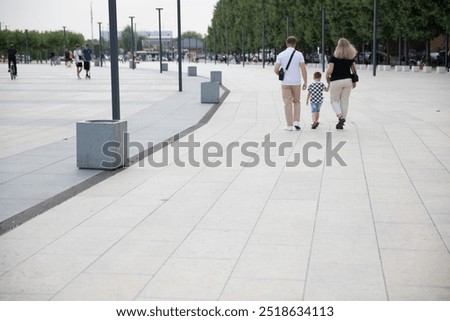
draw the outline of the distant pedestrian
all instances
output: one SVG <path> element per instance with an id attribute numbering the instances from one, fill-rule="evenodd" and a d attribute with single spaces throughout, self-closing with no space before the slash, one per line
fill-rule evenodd
<path id="1" fill-rule="evenodd" d="M 356 75 L 355 59 L 357 52 L 354 46 L 345 38 L 341 38 L 338 42 L 335 50 L 329 62 L 329 66 L 326 75 L 330 90 L 330 99 L 332 107 L 336 114 L 339 120 L 336 126 L 336 129 L 342 129 L 346 120 L 349 106 L 349 100 L 352 88 L 356 88 L 356 80 L 352 80 L 352 74 Z"/>
<path id="2" fill-rule="evenodd" d="M 14 44 L 11 44 L 9 49 L 7 50 L 8 62 L 8 72 L 10 72 L 11 64 L 13 64 L 15 72 L 16 77 L 17 75 L 17 61 L 16 59 L 17 51 L 14 46 Z"/>
<path id="3" fill-rule="evenodd" d="M 321 81 L 322 74 L 319 72 L 314 72 L 314 83 L 310 84 L 308 88 L 308 93 L 306 102 L 307 106 L 311 101 L 311 108 L 312 120 L 313 122 L 311 126 L 312 129 L 316 129 L 319 125 L 319 119 L 321 106 L 323 102 L 323 92 L 325 91 L 327 92 L 329 88 L 323 83 Z"/>
<path id="4" fill-rule="evenodd" d="M 76 67 L 77 76 L 80 80 L 81 79 L 80 74 L 83 68 L 83 59 L 82 52 L 81 48 L 79 44 L 78 45 L 77 43 L 76 48 L 73 53 L 75 61 Z"/>
<path id="5" fill-rule="evenodd" d="M 72 63 L 72 52 L 70 50 L 66 50 L 65 53 L 65 63 L 66 67 L 71 67 Z"/>
<path id="6" fill-rule="evenodd" d="M 51 66 L 56 65 L 56 55 L 54 51 L 52 51 L 49 56 L 50 60 Z"/>
<path id="7" fill-rule="evenodd" d="M 282 87 L 282 95 L 284 103 L 285 115 L 287 126 L 283 129 L 287 131 L 300 130 L 300 112 L 301 108 L 300 103 L 302 77 L 303 79 L 303 90 L 307 90 L 307 71 L 303 54 L 295 49 L 297 39 L 293 36 L 289 36 L 286 40 L 286 44 L 287 48 L 278 55 L 276 61 L 274 68 L 274 71 L 278 76 L 282 67 L 284 71 L 284 78 L 281 83 Z"/>
<path id="8" fill-rule="evenodd" d="M 91 78 L 90 73 L 90 63 L 92 58 L 91 57 L 91 51 L 88 44 L 86 44 L 84 49 L 83 52 L 84 64 L 84 68 L 86 73 L 85 77 L 86 79 L 90 79 Z"/>

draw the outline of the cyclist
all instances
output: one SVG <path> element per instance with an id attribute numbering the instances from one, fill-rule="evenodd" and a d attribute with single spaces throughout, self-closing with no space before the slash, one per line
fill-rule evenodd
<path id="1" fill-rule="evenodd" d="M 11 67 L 11 63 L 13 63 L 14 68 L 15 72 L 15 76 L 17 76 L 17 66 L 16 59 L 17 51 L 14 47 L 14 44 L 11 44 L 11 45 L 7 52 L 8 56 L 8 72 L 10 72 Z"/>

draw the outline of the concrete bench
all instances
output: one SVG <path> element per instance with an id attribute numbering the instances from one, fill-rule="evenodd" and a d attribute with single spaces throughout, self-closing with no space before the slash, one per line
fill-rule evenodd
<path id="1" fill-rule="evenodd" d="M 219 82 L 215 81 L 213 82 L 202 82 L 201 85 L 201 103 L 218 103 L 220 99 L 220 86 Z"/>

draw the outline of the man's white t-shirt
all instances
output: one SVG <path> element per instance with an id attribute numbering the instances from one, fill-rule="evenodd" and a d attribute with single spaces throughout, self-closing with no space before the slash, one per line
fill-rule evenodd
<path id="1" fill-rule="evenodd" d="M 77 63 L 79 63 L 83 61 L 82 58 L 82 53 L 81 49 L 76 49 L 74 52 L 74 56 L 76 64 Z"/>
<path id="2" fill-rule="evenodd" d="M 280 53 L 277 57 L 276 63 L 281 65 L 285 72 L 285 76 L 283 82 L 282 80 L 282 85 L 301 85 L 301 81 L 302 81 L 301 77 L 300 66 L 301 63 L 305 63 L 304 57 L 302 53 L 298 51 L 293 56 L 288 70 L 285 69 L 288 63 L 292 53 L 296 49 L 289 47 Z"/>

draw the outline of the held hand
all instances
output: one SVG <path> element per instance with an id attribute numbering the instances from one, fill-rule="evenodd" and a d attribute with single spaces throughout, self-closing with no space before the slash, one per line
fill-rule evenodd
<path id="1" fill-rule="evenodd" d="M 306 90 L 307 89 L 307 85 L 305 82 L 302 87 L 303 90 Z"/>
<path id="2" fill-rule="evenodd" d="M 352 87 L 353 89 L 356 88 L 356 83 L 352 83 Z"/>

